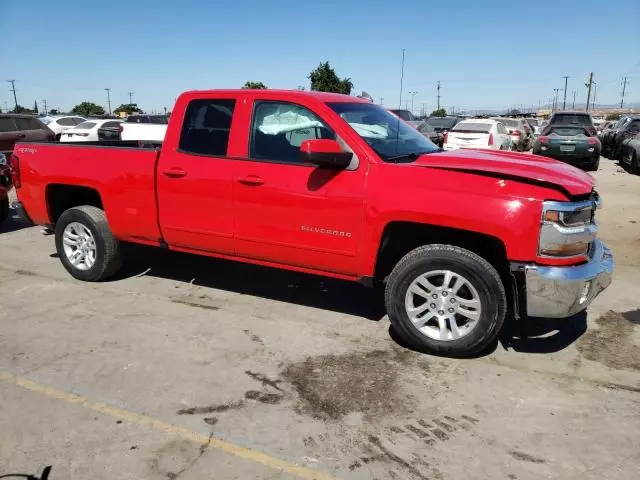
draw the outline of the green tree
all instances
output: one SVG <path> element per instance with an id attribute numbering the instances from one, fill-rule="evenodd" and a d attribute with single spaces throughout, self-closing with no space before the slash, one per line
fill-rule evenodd
<path id="1" fill-rule="evenodd" d="M 521 113 L 521 111 L 517 109 L 512 109 L 507 112 L 508 115 L 520 115 Z"/>
<path id="2" fill-rule="evenodd" d="M 350 95 L 353 88 L 353 83 L 350 78 L 340 79 L 333 68 L 330 65 L 328 61 L 324 63 L 320 63 L 318 67 L 310 73 L 308 77 L 310 80 L 311 86 L 311 90 L 317 91 L 338 93 Z"/>
<path id="3" fill-rule="evenodd" d="M 435 117 L 445 117 L 447 114 L 446 110 L 444 108 L 440 108 L 433 111 L 432 111 L 430 116 Z"/>
<path id="4" fill-rule="evenodd" d="M 620 114 L 618 113 L 611 113 L 613 114 L 608 114 L 605 118 L 606 121 L 616 121 L 620 119 Z"/>
<path id="5" fill-rule="evenodd" d="M 139 108 L 136 103 L 133 103 L 129 104 L 123 104 L 116 108 L 114 111 L 115 114 L 120 114 L 118 113 L 123 112 L 127 114 L 142 113 L 143 113 L 142 109 Z"/>
<path id="6" fill-rule="evenodd" d="M 60 113 L 59 110 L 54 108 L 55 109 L 50 109 L 48 113 L 51 115 L 58 115 Z"/>
<path id="7" fill-rule="evenodd" d="M 97 104 L 90 102 L 85 101 L 75 106 L 70 112 L 80 115 L 87 116 L 100 116 L 105 114 L 105 111 L 103 107 Z"/>
<path id="8" fill-rule="evenodd" d="M 247 81 L 242 88 L 243 89 L 268 89 L 268 88 L 265 84 L 261 82 Z"/>
<path id="9" fill-rule="evenodd" d="M 32 110 L 31 110 L 20 105 L 18 105 L 9 113 L 26 113 L 24 114 L 32 113 Z"/>

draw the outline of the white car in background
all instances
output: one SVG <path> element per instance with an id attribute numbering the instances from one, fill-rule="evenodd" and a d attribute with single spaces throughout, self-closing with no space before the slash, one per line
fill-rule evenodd
<path id="1" fill-rule="evenodd" d="M 478 118 L 476 119 L 467 119 L 458 123 L 450 130 L 445 134 L 443 146 L 444 150 L 473 149 L 509 150 L 511 146 L 511 138 L 505 127 L 501 122 L 491 119 Z"/>
<path id="2" fill-rule="evenodd" d="M 162 142 L 166 133 L 169 116 L 162 115 L 134 114 L 136 115 L 129 115 L 121 125 L 120 139 L 124 141 L 127 140 L 133 140 Z"/>
<path id="3" fill-rule="evenodd" d="M 116 127 L 122 123 L 122 120 L 104 119 L 92 119 L 81 123 L 75 127 L 67 130 L 62 133 L 60 138 L 60 142 L 81 142 L 98 141 L 100 140 L 98 131 L 102 128 Z"/>
<path id="4" fill-rule="evenodd" d="M 43 123 L 51 130 L 54 132 L 56 141 L 60 139 L 62 133 L 67 130 L 73 128 L 87 120 L 88 119 L 75 115 L 69 115 L 65 116 L 46 116 L 38 119 Z"/>

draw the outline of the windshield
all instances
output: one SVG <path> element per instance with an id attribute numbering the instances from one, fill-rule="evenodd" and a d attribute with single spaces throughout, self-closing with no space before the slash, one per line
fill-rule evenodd
<path id="1" fill-rule="evenodd" d="M 448 129 L 452 128 L 456 121 L 456 118 L 438 117 L 429 117 L 424 121 L 433 127 L 444 128 Z"/>
<path id="2" fill-rule="evenodd" d="M 438 152 L 440 150 L 437 146 L 415 129 L 405 123 L 385 109 L 377 105 L 369 103 L 329 103 L 328 106 L 332 109 L 352 127 L 382 159 L 386 161 L 391 157 L 406 155 Z"/>

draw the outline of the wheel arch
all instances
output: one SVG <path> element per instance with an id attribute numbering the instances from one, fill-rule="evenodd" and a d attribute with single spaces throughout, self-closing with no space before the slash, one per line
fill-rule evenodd
<path id="1" fill-rule="evenodd" d="M 93 187 L 77 185 L 63 184 L 50 184 L 46 186 L 45 195 L 48 214 L 51 224 L 55 224 L 62 214 L 67 210 L 71 208 L 86 205 L 92 206 L 104 210 L 102 198 L 99 191 Z"/>

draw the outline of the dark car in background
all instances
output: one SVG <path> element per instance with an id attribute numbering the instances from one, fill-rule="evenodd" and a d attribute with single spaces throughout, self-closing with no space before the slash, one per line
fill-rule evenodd
<path id="1" fill-rule="evenodd" d="M 122 120 L 114 120 L 112 121 L 106 122 L 98 128 L 98 141 L 118 141 L 120 138 L 121 126 Z"/>
<path id="2" fill-rule="evenodd" d="M 0 153 L 0 225 L 9 217 L 9 206 L 8 191 L 11 187 L 11 177 L 7 158 L 4 153 Z"/>
<path id="3" fill-rule="evenodd" d="M 547 124 L 542 131 L 540 135 L 548 135 L 551 127 L 560 125 L 565 126 L 579 126 L 585 128 L 591 136 L 596 136 L 597 132 L 590 114 L 586 112 L 568 111 L 564 111 L 558 112 L 552 114 Z"/>
<path id="4" fill-rule="evenodd" d="M 631 172 L 640 175 L 640 132 L 637 132 L 623 140 L 620 151 L 620 163 L 628 167 Z"/>
<path id="5" fill-rule="evenodd" d="M 39 142 L 53 141 L 55 138 L 55 133 L 34 116 L 30 115 L 16 114 L 0 114 L 0 153 L 4 153 L 8 157 L 12 151 L 16 142 L 30 141 Z"/>
<path id="6" fill-rule="evenodd" d="M 389 111 L 395 115 L 403 120 L 410 125 L 416 129 L 421 122 L 408 110 L 400 109 L 390 109 Z"/>
<path id="7" fill-rule="evenodd" d="M 603 152 L 603 156 L 613 160 L 617 160 L 621 159 L 621 148 L 624 141 L 640 132 L 640 116 L 634 115 L 628 115 L 621 118 L 615 127 L 605 133 L 602 138 Z"/>
<path id="8" fill-rule="evenodd" d="M 443 147 L 444 139 L 444 134 L 436 131 L 435 128 L 424 121 L 421 121 L 417 127 L 417 130 L 423 135 L 431 140 L 435 144 L 441 148 Z"/>
<path id="9" fill-rule="evenodd" d="M 599 139 L 591 133 L 590 127 L 577 124 L 569 125 L 549 125 L 544 129 L 543 134 L 537 137 L 534 143 L 533 150 L 533 154 L 549 157 L 576 166 L 580 167 L 588 171 L 597 171 L 599 165 L 599 161 L 601 150 L 601 145 Z"/>
<path id="10" fill-rule="evenodd" d="M 443 135 L 454 127 L 458 123 L 463 119 L 459 117 L 451 116 L 447 116 L 443 117 L 426 117 L 425 122 L 433 127 L 435 131 Z"/>

